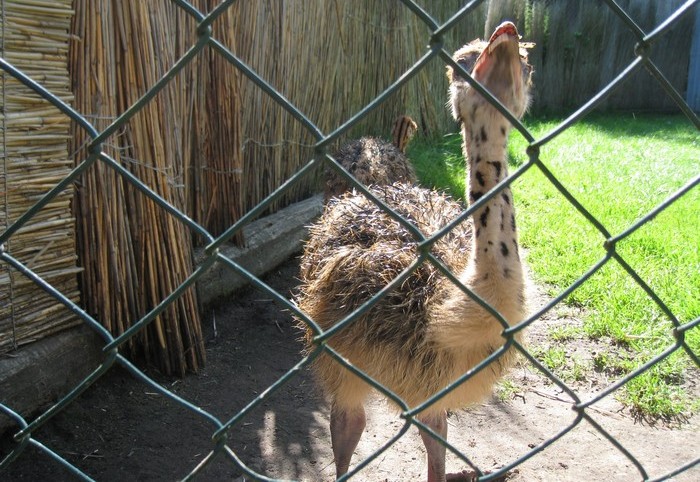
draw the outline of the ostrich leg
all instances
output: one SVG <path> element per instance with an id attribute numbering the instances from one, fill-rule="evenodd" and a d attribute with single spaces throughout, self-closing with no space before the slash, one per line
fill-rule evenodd
<path id="1" fill-rule="evenodd" d="M 428 469 L 428 482 L 446 482 L 445 467 L 445 456 L 446 450 L 444 445 L 425 432 L 419 431 L 427 453 Z M 444 439 L 447 437 L 447 421 L 446 412 L 442 411 L 441 413 L 420 418 L 421 421 Z"/>
<path id="2" fill-rule="evenodd" d="M 334 403 L 331 410 L 330 425 L 331 439 L 336 469 L 336 477 L 339 477 L 347 473 L 351 458 L 363 432 L 365 427 L 366 421 L 364 408 L 361 406 L 349 409 L 341 408 Z"/>

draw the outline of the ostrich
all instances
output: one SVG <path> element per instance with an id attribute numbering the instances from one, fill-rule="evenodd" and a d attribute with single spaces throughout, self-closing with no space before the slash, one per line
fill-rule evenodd
<path id="1" fill-rule="evenodd" d="M 360 182 L 366 185 L 386 185 L 396 182 L 415 183 L 416 179 L 414 169 L 405 155 L 406 146 L 417 130 L 417 124 L 408 116 L 400 116 L 395 120 L 392 132 L 392 144 L 374 137 L 364 137 L 350 141 L 339 148 L 333 157 Z M 325 200 L 327 201 L 332 197 L 341 195 L 349 189 L 347 181 L 333 170 L 329 168 L 326 172 Z"/>
<path id="2" fill-rule="evenodd" d="M 406 151 L 406 147 L 417 131 L 417 123 L 409 116 L 400 116 L 394 121 L 394 125 L 392 131 L 392 144 L 404 155 Z"/>
<path id="3" fill-rule="evenodd" d="M 377 304 L 327 340 L 327 344 L 355 366 L 399 396 L 410 407 L 417 407 L 505 344 L 502 325 L 428 262 L 424 262 Z M 301 282 L 296 302 L 324 331 L 331 328 L 397 276 L 418 257 L 416 237 L 362 195 L 349 193 L 330 201 L 319 221 L 313 226 L 301 260 Z M 512 194 L 507 186 L 475 212 L 472 220 L 462 223 L 434 244 L 430 251 L 456 274 L 460 281 L 496 309 L 511 326 L 525 317 L 524 277 L 518 250 Z M 472 204 L 507 176 L 506 141 L 511 124 L 454 70 L 448 67 L 451 113 L 461 124 L 464 154 L 468 161 L 468 192 Z M 531 70 L 514 24 L 507 22 L 498 27 L 488 42 L 474 41 L 455 52 L 454 60 L 468 71 L 515 115 L 521 117 L 528 107 Z M 313 369 L 331 403 L 330 428 L 337 477 L 347 473 L 351 457 L 365 427 L 364 403 L 372 387 L 324 352 L 313 361 Z M 459 205 L 440 193 L 398 183 L 374 188 L 372 192 L 429 237 L 462 211 Z M 494 384 L 514 360 L 514 349 L 508 349 L 495 361 L 416 415 L 421 422 L 444 438 L 447 434 L 446 411 L 475 404 L 490 394 Z M 429 482 L 445 481 L 445 447 L 423 430 L 419 431 L 427 452 Z M 307 353 L 315 349 L 313 330 L 306 328 Z"/>

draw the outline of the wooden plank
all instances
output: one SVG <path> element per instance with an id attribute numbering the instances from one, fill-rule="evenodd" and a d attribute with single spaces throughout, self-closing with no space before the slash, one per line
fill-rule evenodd
<path id="1" fill-rule="evenodd" d="M 307 235 L 306 227 L 322 212 L 322 197 L 318 195 L 289 206 L 273 214 L 253 222 L 243 228 L 246 244 L 243 248 L 227 245 L 219 251 L 258 277 L 270 271 L 301 250 L 302 244 Z M 221 263 L 216 263 L 197 283 L 198 298 L 202 304 L 208 305 L 232 294 L 243 286 L 247 285 L 247 281 L 237 274 L 229 267 Z M 201 249 L 196 256 L 197 264 L 201 264 L 203 254 Z"/>

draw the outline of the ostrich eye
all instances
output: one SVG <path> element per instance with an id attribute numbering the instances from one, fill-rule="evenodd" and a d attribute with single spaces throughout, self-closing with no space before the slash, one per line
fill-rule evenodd
<path id="1" fill-rule="evenodd" d="M 465 58 L 460 58 L 457 62 L 460 66 L 464 68 L 466 72 L 470 73 L 473 71 L 474 65 L 478 56 L 472 55 Z M 464 76 L 459 71 L 455 70 L 454 72 L 455 76 L 464 80 Z"/>

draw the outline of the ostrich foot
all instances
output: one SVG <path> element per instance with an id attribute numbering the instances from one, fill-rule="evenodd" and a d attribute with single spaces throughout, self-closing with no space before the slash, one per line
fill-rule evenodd
<path id="1" fill-rule="evenodd" d="M 348 470 L 351 458 L 363 432 L 366 424 L 365 412 L 362 406 L 350 409 L 341 409 L 334 404 L 331 410 L 330 423 L 331 439 L 337 477 L 345 474 Z"/>
<path id="2" fill-rule="evenodd" d="M 478 473 L 472 470 L 465 470 L 459 473 L 447 474 L 446 481 L 451 482 L 476 482 L 479 476 Z"/>
<path id="3" fill-rule="evenodd" d="M 446 481 L 451 482 L 477 482 L 479 475 L 476 471 L 472 470 L 465 470 L 459 473 L 449 474 L 446 475 Z M 519 472 L 516 469 L 515 471 L 507 473 L 493 480 L 493 482 L 506 482 L 510 477 L 512 475 Z M 483 475 L 488 475 L 491 471 L 486 471 Z"/>

